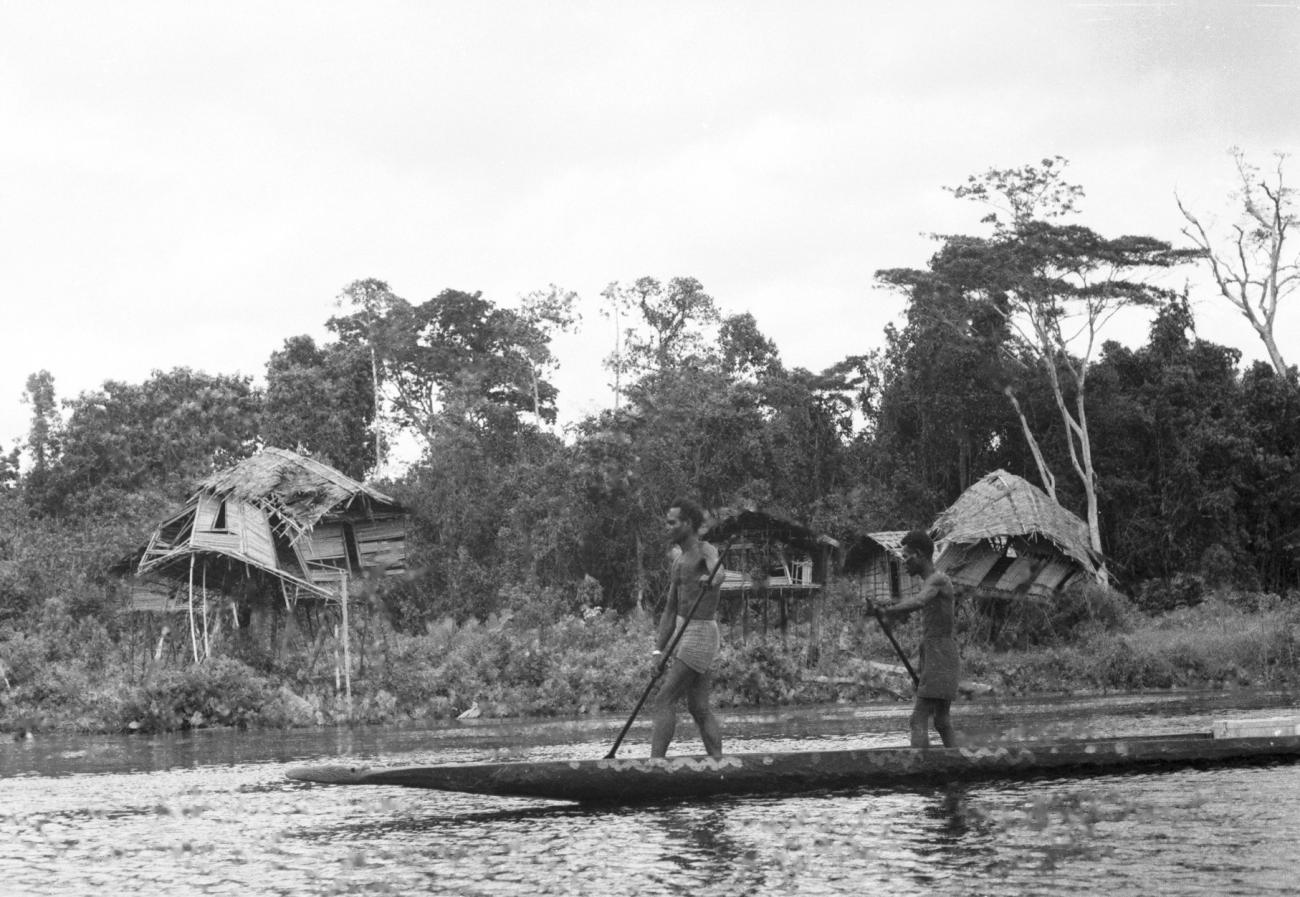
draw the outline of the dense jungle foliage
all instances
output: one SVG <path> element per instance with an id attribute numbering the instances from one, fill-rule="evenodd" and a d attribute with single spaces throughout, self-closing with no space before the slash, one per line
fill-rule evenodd
<path id="1" fill-rule="evenodd" d="M 1045 207 L 1043 185 L 1062 187 L 1059 159 L 971 182 L 1022 201 L 989 237 L 945 236 L 926 270 L 882 270 L 879 281 L 907 297 L 906 320 L 886 328 L 884 349 L 832 360 L 820 372 L 788 367 L 750 313 L 729 312 L 692 277 L 611 284 L 602 297 L 619 330 L 604 369 L 611 382 L 610 408 L 561 428 L 551 340 L 574 323 L 575 296 L 552 286 L 507 309 L 481 294 L 451 289 L 414 304 L 373 279 L 347 286 L 327 343 L 296 335 L 267 361 L 265 382 L 180 368 L 60 400 L 47 371 L 29 378 L 30 434 L 0 465 L 0 726 L 38 715 L 81 728 L 170 728 L 211 723 L 288 723 L 337 718 L 340 690 L 329 619 L 292 619 L 271 605 L 249 631 L 226 625 L 216 656 L 198 668 L 187 663 L 186 623 L 131 614 L 108 567 L 144 541 L 154 523 L 183 503 L 199 477 L 273 444 L 299 450 L 375 484 L 410 509 L 410 578 L 369 594 L 354 621 L 360 718 L 451 714 L 476 699 L 499 712 L 587 712 L 624 707 L 649 671 L 641 654 L 667 576 L 661 518 L 672 498 L 689 495 L 712 507 L 755 504 L 845 541 L 862 532 L 925 527 L 973 481 L 999 467 L 1053 488 L 1060 503 L 1094 523 L 1113 588 L 1069 600 L 1014 645 L 981 638 L 977 605 L 968 610 L 966 649 L 973 675 L 1002 676 L 989 653 L 1043 648 L 1038 661 L 1015 662 L 1024 682 L 1117 688 L 1177 685 L 1198 669 L 1203 681 L 1272 681 L 1295 656 L 1295 597 L 1300 589 L 1300 388 L 1295 367 L 1242 366 L 1240 353 L 1199 336 L 1189 298 L 1146 284 L 1144 272 L 1198 261 L 1152 238 L 1105 239 L 1085 227 L 1053 223 L 1071 203 Z M 724 702 L 826 699 L 799 675 L 811 658 L 834 679 L 876 647 L 846 588 L 826 594 L 824 635 L 811 653 L 805 636 L 728 646 L 720 683 Z M 1219 641 L 1164 651 L 1134 619 L 1219 608 L 1205 619 L 1269 620 L 1259 643 Z M 1094 328 L 1101 312 L 1130 304 L 1151 309 L 1147 344 L 1100 343 L 1096 357 L 1052 343 L 1072 319 Z M 409 466 L 392 464 L 394 444 L 417 446 Z M 1080 658 L 1108 655 L 1106 677 Z"/>

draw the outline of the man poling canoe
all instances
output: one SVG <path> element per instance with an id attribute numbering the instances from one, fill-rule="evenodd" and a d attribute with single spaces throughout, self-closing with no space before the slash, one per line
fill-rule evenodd
<path id="1" fill-rule="evenodd" d="M 957 694 L 960 669 L 959 653 L 955 635 L 955 602 L 952 582 L 945 574 L 937 571 L 933 563 L 933 543 L 927 533 L 918 530 L 909 532 L 901 539 L 905 566 L 911 575 L 922 577 L 922 587 L 916 595 L 891 605 L 872 605 L 872 610 L 910 673 L 916 686 L 916 699 L 910 722 L 912 747 L 929 747 L 928 731 L 931 719 L 945 747 L 955 747 L 957 740 L 950 719 L 950 707 Z M 894 639 L 886 621 L 890 617 L 904 617 L 918 610 L 922 613 L 922 635 L 919 670 L 914 671 Z"/>
<path id="2" fill-rule="evenodd" d="M 684 697 L 698 727 L 707 754 L 716 757 L 721 755 L 721 730 L 710 704 L 712 671 L 720 646 L 720 632 L 716 619 L 723 573 L 722 562 L 731 540 L 720 550 L 698 537 L 704 518 L 703 510 L 693 501 L 682 499 L 674 502 L 666 514 L 667 535 L 679 551 L 672 561 L 667 601 L 658 627 L 654 654 L 659 666 L 606 757 L 611 760 L 656 682 L 666 674 L 656 701 L 651 757 L 664 757 L 676 729 L 677 703 Z"/>

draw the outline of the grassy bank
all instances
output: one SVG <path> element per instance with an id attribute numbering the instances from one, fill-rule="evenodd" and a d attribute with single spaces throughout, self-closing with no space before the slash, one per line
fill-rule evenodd
<path id="1" fill-rule="evenodd" d="M 135 634 L 71 616 L 51 603 L 41 626 L 0 636 L 0 731 L 154 732 L 217 726 L 308 726 L 342 722 L 395 723 L 451 719 L 476 702 L 485 717 L 562 716 L 629 711 L 652 674 L 653 622 L 648 615 L 582 614 L 544 596 L 498 618 L 461 624 L 446 619 L 415 635 L 393 632 L 378 615 L 353 621 L 350 706 L 332 647 L 322 655 L 320 639 L 282 646 L 273 654 L 257 644 L 222 643 L 204 663 L 142 659 Z M 1221 592 L 1194 606 L 1149 617 L 1126 607 L 1093 608 L 1034 635 L 1039 645 L 1000 646 L 978 611 L 962 612 L 964 677 L 990 684 L 999 696 L 1086 691 L 1300 685 L 1300 599 Z M 868 661 L 895 662 L 895 656 L 873 620 L 828 601 L 815 650 L 805 625 L 742 643 L 736 631 L 724 640 L 714 695 L 721 708 L 892 699 L 871 678 Z M 913 621 L 896 632 L 903 644 L 914 645 L 918 631 Z"/>

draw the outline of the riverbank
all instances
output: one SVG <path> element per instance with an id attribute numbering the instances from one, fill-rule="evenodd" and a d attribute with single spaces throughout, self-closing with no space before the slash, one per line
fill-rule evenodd
<path id="1" fill-rule="evenodd" d="M 0 697 L 0 731 L 19 737 L 29 732 L 155 732 L 214 727 L 297 727 L 351 722 L 374 724 L 451 719 L 471 709 L 482 718 L 565 717 L 629 711 L 655 670 L 649 652 L 654 625 L 646 614 L 567 615 L 549 622 L 527 614 L 458 624 L 447 620 L 416 636 L 372 625 L 358 635 L 350 678 L 335 663 L 313 670 L 305 656 L 291 652 L 274 659 L 235 652 L 195 664 L 141 668 L 97 632 L 83 632 L 81 649 L 51 656 L 51 646 L 32 636 L 8 638 L 3 644 L 4 682 Z M 980 698 L 1083 694 L 1161 689 L 1216 689 L 1300 685 L 1300 599 L 1224 593 L 1193 606 L 1150 617 L 1132 611 L 1104 620 L 1083 620 L 1051 643 L 1011 650 L 997 649 L 978 636 L 978 621 L 967 621 L 963 635 L 964 679 L 987 686 Z M 871 618 L 827 614 L 815 646 L 804 629 L 750 640 L 726 639 L 715 677 L 714 698 L 721 709 L 908 699 L 905 690 L 881 679 L 879 666 L 897 658 Z M 916 644 L 915 622 L 896 631 L 903 645 Z"/>

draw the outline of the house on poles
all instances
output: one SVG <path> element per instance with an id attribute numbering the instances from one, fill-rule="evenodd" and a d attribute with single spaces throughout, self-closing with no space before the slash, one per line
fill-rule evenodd
<path id="1" fill-rule="evenodd" d="M 721 547 L 725 579 L 721 587 L 722 608 L 728 623 L 741 625 L 740 640 L 747 641 L 752 628 L 760 627 L 764 635 L 772 624 L 785 636 L 792 621 L 807 620 L 811 633 L 816 634 L 823 591 L 829 580 L 839 542 L 783 516 L 755 509 L 719 509 L 711 514 L 711 523 L 704 538 Z"/>
<path id="2" fill-rule="evenodd" d="M 948 574 L 953 581 L 990 597 L 1011 598 L 1022 596 L 1048 599 L 1075 584 L 1096 580 L 1103 560 L 1091 547 L 1087 524 L 1028 481 L 1000 469 L 977 481 L 934 521 L 930 531 L 937 545 L 936 568 Z"/>
<path id="3" fill-rule="evenodd" d="M 346 598 L 349 579 L 397 575 L 406 570 L 406 512 L 396 501 L 318 461 L 284 449 L 269 448 L 203 480 L 183 508 L 157 525 L 144 545 L 112 570 L 130 577 L 130 609 L 157 612 L 183 611 L 189 615 L 192 632 L 207 624 L 211 606 L 232 606 L 238 623 L 255 605 L 281 601 L 291 610 L 303 603 L 321 607 L 338 606 Z"/>

